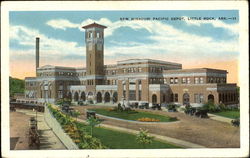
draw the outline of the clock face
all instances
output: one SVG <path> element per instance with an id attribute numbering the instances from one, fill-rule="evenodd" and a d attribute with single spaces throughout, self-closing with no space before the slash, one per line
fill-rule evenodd
<path id="1" fill-rule="evenodd" d="M 102 50 L 102 45 L 103 44 L 99 43 L 97 45 L 97 50 Z"/>
<path id="2" fill-rule="evenodd" d="M 89 43 L 88 46 L 88 50 L 90 50 L 91 52 L 92 48 L 92 43 Z"/>

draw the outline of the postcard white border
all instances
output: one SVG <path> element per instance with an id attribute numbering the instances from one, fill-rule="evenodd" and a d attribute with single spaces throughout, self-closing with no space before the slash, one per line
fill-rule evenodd
<path id="1" fill-rule="evenodd" d="M 1 118 L 1 127 L 2 133 L 1 137 L 2 145 L 1 147 L 3 156 L 12 158 L 17 157 L 38 157 L 36 158 L 45 157 L 105 157 L 185 157 L 243 157 L 248 156 L 249 152 L 249 103 L 249 82 L 248 52 L 249 48 L 248 43 L 248 5 L 247 1 L 204 1 L 200 2 L 196 1 L 147 1 L 107 1 L 71 2 L 73 1 L 63 2 L 58 1 L 56 2 L 36 2 L 25 1 L 21 2 L 3 2 L 1 8 L 1 13 L 2 17 L 1 22 L 2 25 L 1 30 L 1 74 L 2 76 L 1 81 L 1 106 L 2 113 Z M 75 10 L 131 10 L 239 10 L 240 42 L 240 61 L 239 70 L 240 81 L 241 123 L 241 147 L 238 149 L 192 149 L 167 149 L 133 150 L 58 150 L 47 150 L 33 151 L 29 150 L 25 151 L 10 151 L 9 148 L 10 145 L 9 140 L 9 110 L 8 106 L 9 100 L 8 96 L 9 96 L 9 47 L 9 19 L 8 15 L 9 11 L 60 11 Z"/>

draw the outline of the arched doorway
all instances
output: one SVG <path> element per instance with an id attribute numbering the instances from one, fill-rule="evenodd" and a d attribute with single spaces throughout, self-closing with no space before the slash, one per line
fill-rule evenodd
<path id="1" fill-rule="evenodd" d="M 102 96 L 101 92 L 98 92 L 96 98 L 97 96 L 96 101 L 97 99 L 97 103 L 101 103 L 102 101 Z"/>
<path id="2" fill-rule="evenodd" d="M 86 97 L 85 92 L 82 92 L 81 95 L 81 99 L 82 101 L 86 101 Z"/>
<path id="3" fill-rule="evenodd" d="M 184 93 L 183 96 L 183 105 L 189 105 L 190 103 L 190 97 L 188 93 Z"/>
<path id="4" fill-rule="evenodd" d="M 72 100 L 72 93 L 70 92 L 68 92 L 67 99 Z"/>
<path id="5" fill-rule="evenodd" d="M 106 102 L 110 102 L 110 96 L 109 92 L 106 92 L 104 96 L 104 101 Z"/>
<path id="6" fill-rule="evenodd" d="M 153 94 L 152 97 L 152 103 L 155 104 L 157 103 L 157 98 L 156 94 Z"/>
<path id="7" fill-rule="evenodd" d="M 208 97 L 208 102 L 210 102 L 214 103 L 214 96 L 211 94 L 209 94 Z"/>
<path id="8" fill-rule="evenodd" d="M 94 99 L 93 96 L 94 98 L 94 93 L 92 92 L 88 92 L 88 95 L 87 96 L 88 100 L 93 100 Z"/>
<path id="9" fill-rule="evenodd" d="M 118 100 L 118 96 L 117 92 L 114 92 L 113 95 L 113 101 L 115 104 Z"/>
<path id="10" fill-rule="evenodd" d="M 74 95 L 74 101 L 78 101 L 79 100 L 79 96 L 78 92 L 75 92 Z"/>

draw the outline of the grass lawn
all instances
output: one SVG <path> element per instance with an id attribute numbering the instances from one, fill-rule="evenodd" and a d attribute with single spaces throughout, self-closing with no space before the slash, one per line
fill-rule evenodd
<path id="1" fill-rule="evenodd" d="M 136 140 L 136 136 L 134 135 L 122 132 L 104 128 L 97 127 L 94 129 L 93 136 L 99 138 L 104 145 L 111 149 L 152 149 L 174 148 L 180 148 L 178 146 L 155 140 L 152 140 L 154 141 L 150 144 L 144 146 L 146 147 L 144 148 L 142 144 L 138 144 Z"/>
<path id="2" fill-rule="evenodd" d="M 168 116 L 166 116 L 154 114 L 147 112 L 143 112 L 133 111 L 125 112 L 109 111 L 109 109 L 102 108 L 100 109 L 91 109 L 89 110 L 94 111 L 98 114 L 99 114 L 112 117 L 124 119 L 129 120 L 138 120 L 140 118 L 146 118 L 144 117 L 158 119 L 160 123 L 161 122 L 165 122 L 176 121 L 176 119 L 174 119 Z"/>
<path id="3" fill-rule="evenodd" d="M 233 119 L 239 118 L 240 116 L 240 111 L 238 110 L 233 110 L 231 111 L 224 111 L 220 112 L 212 113 L 213 114 L 225 117 Z"/>

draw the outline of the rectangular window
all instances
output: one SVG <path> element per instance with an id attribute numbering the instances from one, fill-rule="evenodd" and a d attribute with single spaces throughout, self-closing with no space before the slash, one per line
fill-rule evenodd
<path id="1" fill-rule="evenodd" d="M 186 78 L 182 78 L 182 83 L 185 84 L 186 84 Z"/>
<path id="2" fill-rule="evenodd" d="M 164 78 L 164 84 L 167 84 L 167 80 L 168 79 Z"/>
<path id="3" fill-rule="evenodd" d="M 61 98 L 59 99 L 63 98 L 63 93 L 60 89 L 58 92 L 58 98 Z"/>
<path id="4" fill-rule="evenodd" d="M 178 78 L 175 78 L 174 82 L 176 83 L 174 84 L 178 84 Z"/>
<path id="5" fill-rule="evenodd" d="M 170 98 L 170 102 L 174 102 L 174 94 L 171 94 Z"/>
<path id="6" fill-rule="evenodd" d="M 194 94 L 194 97 L 195 103 L 199 103 L 199 94 Z"/>
<path id="7" fill-rule="evenodd" d="M 170 84 L 174 84 L 174 79 L 172 78 L 170 78 Z"/>
<path id="8" fill-rule="evenodd" d="M 200 103 L 204 103 L 204 98 L 203 94 L 200 94 Z"/>
<path id="9" fill-rule="evenodd" d="M 195 103 L 203 103 L 204 102 L 204 98 L 203 94 L 194 94 L 194 99 Z"/>
<path id="10" fill-rule="evenodd" d="M 213 83 L 213 78 L 211 76 L 210 81 L 210 83 Z"/>
<path id="11" fill-rule="evenodd" d="M 174 102 L 178 102 L 178 94 L 176 94 L 178 93 L 174 94 Z"/>
<path id="12" fill-rule="evenodd" d="M 140 68 L 137 69 L 139 70 L 137 71 L 142 72 L 142 69 Z"/>
<path id="13" fill-rule="evenodd" d="M 187 78 L 187 83 L 190 84 L 191 82 L 190 78 Z"/>
<path id="14" fill-rule="evenodd" d="M 195 77 L 195 84 L 198 84 L 199 82 L 199 78 L 197 77 Z"/>
<path id="15" fill-rule="evenodd" d="M 200 82 L 201 84 L 205 82 L 204 81 L 203 77 L 200 77 Z"/>

